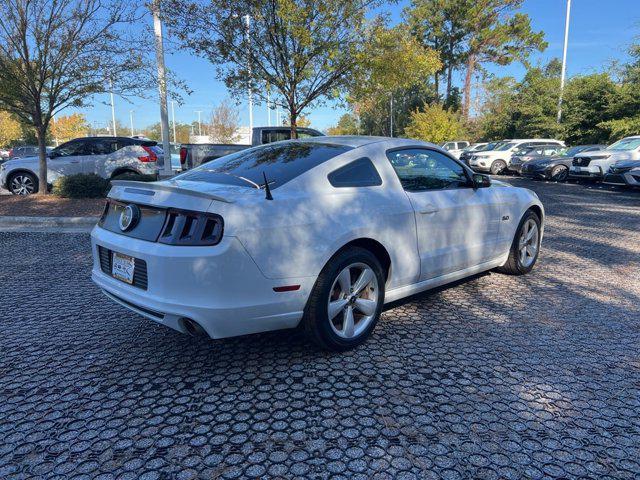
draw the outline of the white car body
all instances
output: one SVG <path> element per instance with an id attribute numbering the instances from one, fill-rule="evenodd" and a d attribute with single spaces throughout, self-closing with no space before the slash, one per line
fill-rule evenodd
<path id="1" fill-rule="evenodd" d="M 51 185 L 58 179 L 64 176 L 83 173 L 87 174 L 92 173 L 107 179 L 123 173 L 134 173 L 142 175 L 155 175 L 164 158 L 162 150 L 156 147 L 154 142 L 150 142 L 148 146 L 142 146 L 143 141 L 126 137 L 87 137 L 75 139 L 60 145 L 51 151 L 47 163 L 47 180 Z M 21 173 L 32 175 L 40 185 L 39 174 L 39 160 L 37 156 L 21 158 L 16 158 L 3 163 L 0 167 L 0 186 L 11 191 L 11 181 Z"/>
<path id="2" fill-rule="evenodd" d="M 92 279 L 112 300 L 150 319 L 182 332 L 189 333 L 185 319 L 193 320 L 213 339 L 298 326 L 319 273 L 331 258 L 347 245 L 356 244 L 375 251 L 388 266 L 384 298 L 386 303 L 505 264 L 520 221 L 529 208 L 543 218 L 543 206 L 534 192 L 497 182 L 487 188 L 458 188 L 422 191 L 405 191 L 387 155 L 400 155 L 409 150 L 447 157 L 447 161 L 460 165 L 437 146 L 415 140 L 372 137 L 317 137 L 256 147 L 254 151 L 294 143 L 305 146 L 340 146 L 345 152 L 319 164 L 274 189 L 273 200 L 265 199 L 265 189 L 192 180 L 208 173 L 206 164 L 170 180 L 152 183 L 115 182 L 108 198 L 122 205 L 112 207 L 117 211 L 125 205 L 147 205 L 162 212 L 169 207 L 221 216 L 225 224 L 222 238 L 216 246 L 176 246 L 126 236 L 115 229 L 105 229 L 110 217 L 104 217 L 92 232 L 93 266 Z M 363 159 L 369 159 L 379 174 L 380 184 L 375 186 L 337 187 L 330 182 L 329 174 Z M 146 262 L 146 290 L 117 279 L 112 276 L 113 251 L 135 258 L 135 265 Z M 472 172 L 463 167 L 468 179 Z"/>
<path id="3" fill-rule="evenodd" d="M 469 141 L 450 141 L 443 144 L 440 146 L 455 158 L 459 159 L 463 151 L 469 147 Z"/>
<path id="4" fill-rule="evenodd" d="M 625 161 L 640 160 L 640 136 L 626 137 L 611 145 L 606 149 L 595 152 L 583 152 L 578 154 L 574 157 L 573 162 L 569 172 L 570 177 L 575 178 L 588 178 L 598 180 L 603 180 L 605 176 L 616 162 Z"/>
<path id="5" fill-rule="evenodd" d="M 499 173 L 505 170 L 509 170 L 510 162 L 514 152 L 520 148 L 527 146 L 531 146 L 553 144 L 557 144 L 561 146 L 565 145 L 563 141 L 552 139 L 506 139 L 501 143 L 498 150 L 484 150 L 473 155 L 469 160 L 469 165 L 474 171 Z M 496 162 L 503 162 L 499 164 L 504 167 L 497 172 L 492 168 Z"/>

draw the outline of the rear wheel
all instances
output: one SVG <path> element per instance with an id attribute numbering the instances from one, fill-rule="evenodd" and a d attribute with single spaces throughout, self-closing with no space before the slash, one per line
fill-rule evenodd
<path id="1" fill-rule="evenodd" d="M 38 183 L 35 175 L 25 172 L 20 172 L 15 174 L 14 174 L 9 178 L 8 183 L 9 191 L 15 195 L 30 195 L 38 191 Z"/>
<path id="2" fill-rule="evenodd" d="M 540 248 L 541 232 L 541 221 L 537 214 L 531 210 L 528 210 L 521 220 L 515 235 L 509 254 L 507 262 L 496 270 L 502 273 L 514 275 L 520 275 L 528 273 L 532 270 L 537 260 Z"/>
<path id="3" fill-rule="evenodd" d="M 366 340 L 374 328 L 380 316 L 384 299 L 384 275 L 379 261 L 370 251 L 357 247 L 351 247 L 339 253 L 331 259 L 320 274 L 306 306 L 303 321 L 305 329 L 312 340 L 323 349 L 341 351 L 353 348 Z"/>
<path id="4" fill-rule="evenodd" d="M 550 179 L 557 182 L 562 182 L 567 180 L 569 171 L 568 167 L 561 165 L 556 165 L 551 171 L 549 175 Z"/>
<path id="5" fill-rule="evenodd" d="M 505 172 L 507 165 L 505 161 L 501 160 L 495 160 L 491 165 L 490 170 L 491 174 L 495 175 L 499 175 Z"/>

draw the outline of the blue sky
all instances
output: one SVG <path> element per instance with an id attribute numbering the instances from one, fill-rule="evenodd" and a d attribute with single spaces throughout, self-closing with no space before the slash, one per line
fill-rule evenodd
<path id="1" fill-rule="evenodd" d="M 639 0 L 572 0 L 567 69 L 569 76 L 602 70 L 613 60 L 626 58 L 626 48 L 640 33 L 640 15 Z M 176 121 L 189 123 L 197 119 L 197 110 L 201 110 L 203 120 L 208 117 L 213 107 L 228 96 L 225 86 L 215 79 L 213 66 L 206 61 L 195 57 L 185 52 L 176 52 L 167 54 L 166 64 L 186 81 L 193 92 L 190 96 L 185 96 L 183 106 L 176 105 Z M 525 0 L 522 11 L 530 15 L 534 30 L 543 30 L 549 46 L 544 52 L 533 57 L 533 61 L 544 63 L 554 57 L 561 57 L 563 41 L 566 0 Z M 129 127 L 129 111 L 133 109 L 134 125 L 136 129 L 159 121 L 159 106 L 155 95 L 150 99 L 124 99 L 116 97 L 116 118 Z M 335 124 L 343 110 L 336 106 L 326 105 L 306 112 L 314 128 L 323 129 Z M 111 118 L 108 95 L 100 95 L 95 98 L 92 106 L 82 110 L 90 123 L 103 127 Z M 520 78 L 525 70 L 519 63 L 510 66 L 489 68 L 496 75 L 510 75 Z M 254 106 L 254 126 L 267 125 L 266 106 Z M 404 1 L 389 8 L 393 21 L 399 21 L 402 9 L 408 2 Z M 248 108 L 245 100 L 239 107 L 242 124 L 248 125 Z"/>

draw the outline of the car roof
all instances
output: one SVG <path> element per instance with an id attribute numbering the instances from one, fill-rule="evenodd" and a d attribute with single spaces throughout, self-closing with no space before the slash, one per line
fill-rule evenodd
<path id="1" fill-rule="evenodd" d="M 338 145 L 356 148 L 377 143 L 386 142 L 388 148 L 407 146 L 424 146 L 442 149 L 437 145 L 419 140 L 402 138 L 375 136 L 353 136 L 346 135 L 342 136 L 331 136 L 313 137 L 296 140 L 295 141 L 310 143 L 320 143 Z"/>

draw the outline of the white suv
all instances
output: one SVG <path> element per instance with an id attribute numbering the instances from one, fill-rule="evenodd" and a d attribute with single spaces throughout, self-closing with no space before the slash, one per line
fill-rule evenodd
<path id="1" fill-rule="evenodd" d="M 459 159 L 462 151 L 470 146 L 470 143 L 467 141 L 454 141 L 450 142 L 446 142 L 440 146 L 450 154 Z"/>
<path id="2" fill-rule="evenodd" d="M 153 141 L 123 137 L 88 137 L 75 139 L 60 145 L 48 153 L 47 170 L 47 183 L 52 183 L 60 177 L 83 173 L 93 173 L 105 178 L 112 178 L 125 173 L 144 175 L 156 175 L 164 160 L 162 149 Z M 0 185 L 16 195 L 27 195 L 37 192 L 39 187 L 39 156 L 33 156 L 6 161 L 0 167 Z"/>
<path id="3" fill-rule="evenodd" d="M 485 150 L 471 156 L 469 162 L 469 166 L 477 171 L 489 172 L 495 175 L 503 173 L 509 169 L 512 155 L 518 150 L 524 149 L 541 145 L 554 145 L 565 146 L 564 142 L 556 139 L 512 139 L 508 140 L 504 140 L 493 150 Z"/>
<path id="4" fill-rule="evenodd" d="M 619 161 L 628 160 L 640 160 L 640 136 L 626 137 L 616 142 L 605 149 L 600 151 L 579 153 L 574 158 L 569 173 L 570 177 L 575 178 L 589 178 L 599 180 L 603 180 L 605 175 L 609 172 L 610 167 Z"/>

